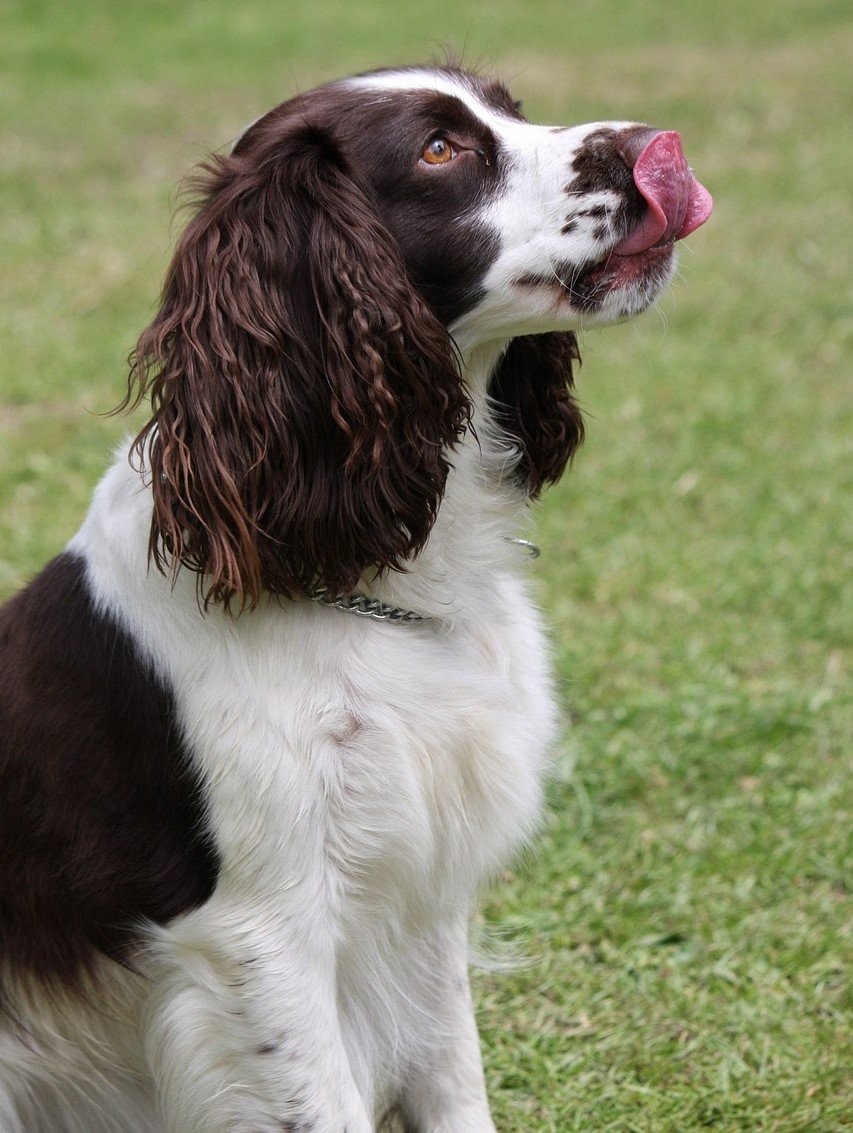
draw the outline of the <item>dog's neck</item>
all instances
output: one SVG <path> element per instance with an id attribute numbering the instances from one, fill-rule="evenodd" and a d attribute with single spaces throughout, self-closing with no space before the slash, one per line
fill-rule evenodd
<path id="1" fill-rule="evenodd" d="M 494 613 L 498 578 L 521 571 L 529 557 L 529 549 L 511 540 L 526 533 L 529 522 L 526 498 L 516 479 L 517 450 L 496 425 L 488 397 L 489 380 L 508 343 L 496 342 L 476 347 L 463 356 L 463 376 L 472 404 L 471 427 L 450 457 L 452 465 L 438 515 L 427 544 L 405 572 L 390 572 L 380 577 L 366 573 L 358 590 L 392 607 L 415 613 L 445 626 Z"/>

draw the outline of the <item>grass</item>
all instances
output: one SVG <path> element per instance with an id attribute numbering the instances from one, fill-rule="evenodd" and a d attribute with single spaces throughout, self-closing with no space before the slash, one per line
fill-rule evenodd
<path id="1" fill-rule="evenodd" d="M 587 336 L 580 390 L 589 416 L 589 440 L 572 474 L 542 505 L 536 582 L 551 625 L 568 718 L 541 844 L 494 888 L 484 906 L 485 932 L 504 934 L 529 965 L 475 978 L 495 1123 L 501 1131 L 841 1130 L 852 1114 L 844 974 L 849 951 L 850 699 L 845 677 L 850 609 L 850 306 L 843 235 L 849 231 L 851 32 L 843 4 L 822 0 L 752 5 L 733 0 L 665 6 L 651 0 L 473 4 L 211 3 L 28 3 L 2 5 L 0 133 L 0 594 L 10 594 L 71 536 L 124 423 L 97 416 L 121 397 L 125 355 L 150 313 L 168 253 L 175 185 L 189 165 L 291 90 L 352 69 L 422 58 L 444 42 L 508 74 L 532 118 L 562 122 L 635 117 L 683 130 L 688 155 L 718 201 L 714 220 L 688 243 L 678 281 L 656 315 Z"/>

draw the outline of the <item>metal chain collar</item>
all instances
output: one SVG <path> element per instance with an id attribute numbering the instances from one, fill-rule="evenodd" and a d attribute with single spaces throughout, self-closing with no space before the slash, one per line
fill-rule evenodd
<path id="1" fill-rule="evenodd" d="M 356 593 L 333 595 L 324 587 L 317 587 L 308 592 L 308 597 L 324 606 L 333 607 L 362 616 L 377 620 L 405 624 L 434 620 L 431 617 L 393 606 L 378 599 Z"/>
<path id="2" fill-rule="evenodd" d="M 411 624 L 436 620 L 432 616 L 418 614 L 365 595 L 356 593 L 332 595 L 324 586 L 318 586 L 307 592 L 308 597 L 322 605 L 339 609 L 376 620 L 402 624 Z M 533 541 L 517 538 L 508 538 L 507 541 L 521 547 L 530 558 L 538 558 L 541 550 Z"/>

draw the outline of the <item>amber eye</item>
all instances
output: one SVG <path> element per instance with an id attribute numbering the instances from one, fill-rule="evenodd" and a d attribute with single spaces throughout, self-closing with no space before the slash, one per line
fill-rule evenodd
<path id="1" fill-rule="evenodd" d="M 424 149 L 421 156 L 422 160 L 429 164 L 433 165 L 444 164 L 452 160 L 455 155 L 453 148 L 447 140 L 443 138 L 436 138 Z"/>

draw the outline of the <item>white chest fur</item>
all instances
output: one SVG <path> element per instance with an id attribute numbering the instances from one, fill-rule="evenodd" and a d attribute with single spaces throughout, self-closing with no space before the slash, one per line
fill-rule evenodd
<path id="1" fill-rule="evenodd" d="M 183 943 L 191 950 L 201 948 L 206 930 L 241 912 L 233 932 L 236 958 L 262 943 L 268 955 L 315 957 L 317 1003 L 330 979 L 336 990 L 338 1024 L 360 1094 L 381 1109 L 404 1059 L 412 1060 L 430 1023 L 410 1008 L 417 948 L 437 930 L 467 918 L 478 886 L 535 827 L 540 801 L 540 783 L 555 717 L 544 637 L 517 570 L 525 560 L 508 553 L 505 539 L 517 517 L 517 504 L 485 514 L 480 496 L 478 523 L 464 521 L 465 493 L 448 493 L 432 544 L 411 574 L 392 581 L 383 595 L 440 616 L 419 626 L 378 623 L 307 601 L 267 602 L 253 612 L 230 619 L 217 610 L 201 616 L 191 575 L 181 574 L 174 585 L 145 563 L 151 500 L 122 456 L 98 488 L 92 510 L 73 546 L 87 558 L 93 593 L 133 634 L 174 692 L 181 725 L 200 780 L 221 865 L 216 892 L 208 907 L 192 914 Z"/>
<path id="2" fill-rule="evenodd" d="M 191 575 L 184 571 L 174 585 L 145 562 L 151 500 L 122 455 L 100 485 L 88 519 L 72 544 L 85 555 L 95 596 L 130 630 L 175 694 L 180 718 L 202 781 L 223 863 L 223 882 L 245 883 L 241 870 L 267 885 L 266 868 L 278 871 L 279 883 L 298 884 L 301 872 L 323 861 L 330 877 L 349 881 L 353 892 L 385 882 L 392 899 L 396 873 L 409 873 L 404 888 L 434 901 L 462 899 L 529 829 L 538 807 L 538 783 L 555 719 L 546 643 L 518 570 L 522 555 L 509 556 L 505 539 L 517 517 L 517 505 L 484 507 L 482 496 L 469 504 L 450 486 L 430 544 L 410 574 L 389 579 L 387 595 L 437 615 L 422 625 L 382 624 L 307 601 L 266 601 L 256 610 L 233 619 L 215 609 L 201 616 Z"/>
<path id="3" fill-rule="evenodd" d="M 495 588 L 517 612 L 496 617 L 490 626 L 452 630 L 381 625 L 303 603 L 285 610 L 273 605 L 244 624 L 216 626 L 217 643 L 188 642 L 170 676 L 179 690 L 181 716 L 204 780 L 223 863 L 222 884 L 270 892 L 282 887 L 325 893 L 327 911 L 343 926 L 366 908 L 418 920 L 467 906 L 472 890 L 530 828 L 538 809 L 539 774 L 551 716 L 537 633 L 517 623 L 518 606 L 527 606 L 517 584 L 505 578 Z"/>

